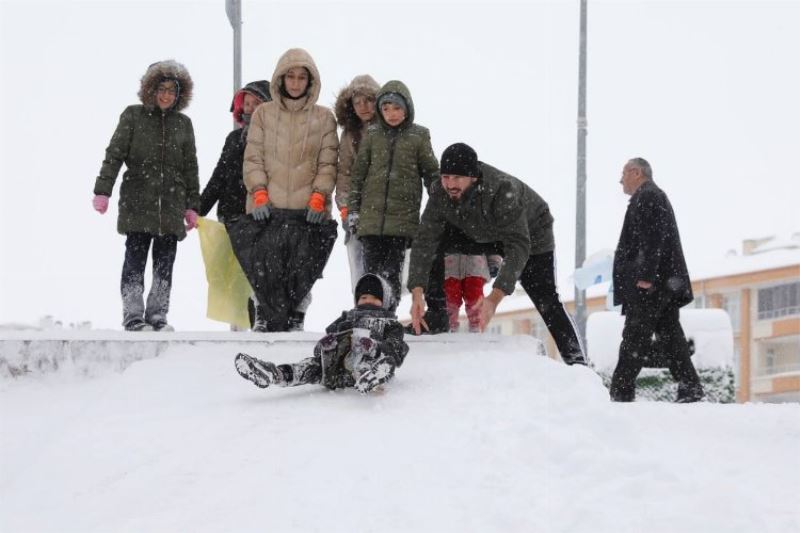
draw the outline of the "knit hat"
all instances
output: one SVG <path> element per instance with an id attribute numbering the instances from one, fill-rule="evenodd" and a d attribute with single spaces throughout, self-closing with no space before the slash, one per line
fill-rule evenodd
<path id="1" fill-rule="evenodd" d="M 408 108 L 407 103 L 405 99 L 401 94 L 394 92 L 390 92 L 381 96 L 377 104 L 379 109 L 385 103 L 392 103 L 397 105 L 403 109 L 406 114 L 408 114 Z"/>
<path id="2" fill-rule="evenodd" d="M 379 299 L 383 302 L 384 300 L 384 293 L 383 284 L 378 276 L 374 274 L 366 274 L 360 278 L 355 287 L 355 302 L 357 303 L 361 295 L 365 294 L 369 294 Z"/>
<path id="3" fill-rule="evenodd" d="M 480 177 L 480 169 L 476 152 L 469 145 L 462 143 L 457 143 L 446 148 L 442 154 L 440 168 L 440 175 L 454 175 L 472 177 Z"/>

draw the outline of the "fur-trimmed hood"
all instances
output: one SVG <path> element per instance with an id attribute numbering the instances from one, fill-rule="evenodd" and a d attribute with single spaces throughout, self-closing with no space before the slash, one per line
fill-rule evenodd
<path id="1" fill-rule="evenodd" d="M 273 101 L 280 103 L 281 107 L 288 109 L 284 99 L 281 94 L 281 89 L 283 82 L 283 77 L 291 68 L 304 67 L 309 71 L 311 78 L 305 102 L 300 109 L 308 109 L 317 103 L 321 89 L 321 81 L 319 72 L 311 56 L 306 50 L 299 48 L 293 48 L 286 51 L 280 58 L 273 74 L 270 86 L 270 92 Z"/>
<path id="2" fill-rule="evenodd" d="M 343 127 L 344 131 L 352 134 L 362 128 L 362 122 L 356 114 L 352 104 L 352 98 L 358 94 L 376 98 L 380 85 L 370 76 L 365 74 L 357 76 L 345 87 L 341 89 L 336 99 L 334 110 L 338 125 Z"/>
<path id="3" fill-rule="evenodd" d="M 181 111 L 189 106 L 193 93 L 193 81 L 188 71 L 184 65 L 173 60 L 166 60 L 151 64 L 142 78 L 138 95 L 140 100 L 145 107 L 152 110 L 157 107 L 156 100 L 156 94 L 159 83 L 166 79 L 176 80 L 179 86 L 179 90 L 176 102 L 172 109 L 176 111 Z"/>

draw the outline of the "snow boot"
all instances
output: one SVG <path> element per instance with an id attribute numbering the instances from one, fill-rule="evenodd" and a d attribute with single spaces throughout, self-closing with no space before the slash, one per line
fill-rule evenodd
<path id="1" fill-rule="evenodd" d="M 153 327 L 142 319 L 135 319 L 124 326 L 125 331 L 139 331 L 148 332 L 153 331 Z"/>
<path id="2" fill-rule="evenodd" d="M 266 388 L 271 385 L 286 386 L 286 382 L 281 371 L 273 363 L 260 360 L 243 353 L 239 353 L 235 358 L 235 366 L 238 373 L 244 378 L 252 382 L 259 388 Z"/>
<path id="3" fill-rule="evenodd" d="M 362 372 L 354 386 L 360 393 L 365 394 L 375 391 L 378 387 L 387 382 L 394 376 L 396 365 L 393 357 L 385 355 L 381 355 L 378 359 L 373 362 L 366 370 Z"/>
<path id="4" fill-rule="evenodd" d="M 305 313 L 303 312 L 293 311 L 289 314 L 288 323 L 288 331 L 304 331 L 304 323 Z"/>
<path id="5" fill-rule="evenodd" d="M 153 330 L 159 332 L 173 332 L 175 331 L 174 327 L 169 324 L 165 321 L 155 322 L 150 324 Z"/>
<path id="6" fill-rule="evenodd" d="M 682 383 L 679 383 L 675 403 L 694 403 L 703 400 L 705 396 L 702 386 L 698 383 L 697 385 L 686 385 Z"/>

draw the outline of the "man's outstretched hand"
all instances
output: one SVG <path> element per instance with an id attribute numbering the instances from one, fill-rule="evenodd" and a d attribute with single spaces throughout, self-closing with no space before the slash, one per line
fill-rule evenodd
<path id="1" fill-rule="evenodd" d="M 412 328 L 414 331 L 415 335 L 420 335 L 423 327 L 425 328 L 425 331 L 429 331 L 429 327 L 424 319 L 425 305 L 423 287 L 416 287 L 411 291 L 412 297 L 412 303 L 410 313 L 412 320 Z"/>
<path id="2" fill-rule="evenodd" d="M 483 298 L 478 302 L 477 307 L 479 314 L 479 326 L 482 333 L 486 328 L 494 315 L 499 302 L 505 297 L 505 293 L 504 293 L 498 289 L 492 289 L 492 292 L 487 296 Z"/>

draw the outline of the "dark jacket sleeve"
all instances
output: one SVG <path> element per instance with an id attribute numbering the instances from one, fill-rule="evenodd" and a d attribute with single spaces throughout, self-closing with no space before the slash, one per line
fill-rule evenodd
<path id="1" fill-rule="evenodd" d="M 235 159 L 237 158 L 235 137 L 229 134 L 226 138 L 220 157 L 210 179 L 203 191 L 200 197 L 200 206 L 199 215 L 206 216 L 222 196 L 226 188 L 228 178 L 227 171 L 231 164 L 235 164 Z M 232 133 L 239 133 L 238 129 Z"/>
<path id="2" fill-rule="evenodd" d="M 649 191 L 643 191 L 637 203 L 637 217 L 634 225 L 640 233 L 640 248 L 636 263 L 635 276 L 635 282 L 642 281 L 655 282 L 658 268 L 663 256 L 666 252 L 665 247 L 666 240 L 664 234 L 670 224 L 665 199 L 658 191 Z"/>
<path id="3" fill-rule="evenodd" d="M 427 192 L 431 192 L 431 183 L 440 180 L 439 163 L 433 151 L 429 132 L 426 128 L 422 135 L 422 139 L 417 156 L 419 166 L 425 189 Z"/>
<path id="4" fill-rule="evenodd" d="M 356 213 L 360 211 L 363 187 L 371 163 L 372 147 L 372 143 L 369 134 L 366 139 L 363 139 L 353 168 L 350 180 L 350 188 L 348 198 L 348 213 Z"/>
<path id="5" fill-rule="evenodd" d="M 396 321 L 393 321 L 385 326 L 383 338 L 380 342 L 381 349 L 384 354 L 389 355 L 393 357 L 398 367 L 401 366 L 409 350 L 407 343 L 403 340 L 404 332 L 402 324 Z"/>
<path id="6" fill-rule="evenodd" d="M 493 198 L 491 209 L 496 226 L 498 239 L 503 243 L 504 260 L 493 286 L 508 295 L 513 293 L 517 282 L 530 256 L 530 233 L 524 207 L 521 203 L 522 195 L 515 193 L 511 182 L 501 184 Z"/>
<path id="7" fill-rule="evenodd" d="M 182 176 L 186 187 L 186 209 L 199 210 L 199 184 L 198 165 L 196 153 L 196 148 L 195 137 L 191 120 L 186 116 L 188 136 L 184 150 L 184 159 L 183 172 Z"/>
<path id="8" fill-rule="evenodd" d="M 100 195 L 111 196 L 120 168 L 128 156 L 134 132 L 134 116 L 135 108 L 132 106 L 125 109 L 120 116 L 118 124 L 106 150 L 106 154 L 94 187 L 94 194 Z"/>
<path id="9" fill-rule="evenodd" d="M 438 203 L 432 196 L 428 201 L 423 211 L 421 218 L 417 236 L 412 243 L 409 271 L 407 286 L 410 291 L 419 286 L 427 290 L 431 268 L 445 229 L 446 219 L 441 215 L 442 210 L 437 207 Z M 438 188 L 434 187 L 433 195 L 443 194 Z"/>
<path id="10" fill-rule="evenodd" d="M 326 327 L 325 332 L 328 334 L 334 334 L 339 332 L 345 329 L 352 329 L 352 323 L 348 319 L 348 314 L 345 310 L 339 317 Z"/>

